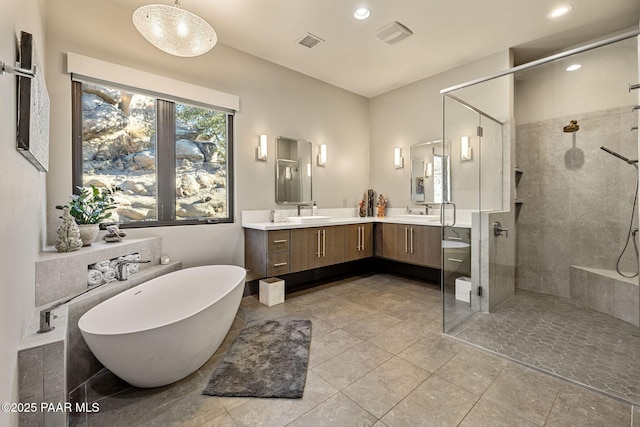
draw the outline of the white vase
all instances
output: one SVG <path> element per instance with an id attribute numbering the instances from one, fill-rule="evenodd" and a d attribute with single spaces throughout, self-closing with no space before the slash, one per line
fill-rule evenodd
<path id="1" fill-rule="evenodd" d="M 80 231 L 80 237 L 83 243 L 83 247 L 86 246 L 90 246 L 96 238 L 99 232 L 99 224 L 79 224 L 78 227 Z"/>

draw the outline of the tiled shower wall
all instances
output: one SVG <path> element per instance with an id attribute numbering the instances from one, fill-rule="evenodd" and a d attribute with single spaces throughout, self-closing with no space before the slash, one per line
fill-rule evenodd
<path id="1" fill-rule="evenodd" d="M 631 106 L 520 125 L 516 129 L 516 163 L 524 172 L 518 187 L 518 198 L 524 201 L 517 220 L 517 262 L 516 287 L 566 297 L 570 297 L 570 265 L 615 270 L 615 262 L 624 245 L 631 215 L 637 172 L 635 168 L 601 150 L 601 145 L 632 159 L 637 159 L 637 135 L 629 129 L 638 123 Z M 623 271 L 634 271 L 635 265 L 633 249 L 631 245 L 621 264 Z M 574 134 L 562 132 L 571 119 L 579 121 L 580 130 Z"/>

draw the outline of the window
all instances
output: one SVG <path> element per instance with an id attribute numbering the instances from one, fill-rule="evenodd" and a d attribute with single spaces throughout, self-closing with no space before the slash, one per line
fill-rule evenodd
<path id="1" fill-rule="evenodd" d="M 110 219 L 126 227 L 229 222 L 233 222 L 232 152 L 233 130 L 233 114 L 214 107 L 161 99 L 139 91 L 85 81 L 73 83 L 73 120 L 74 146 L 73 150 L 74 186 L 119 187 L 123 190 L 116 193 L 117 208 Z"/>

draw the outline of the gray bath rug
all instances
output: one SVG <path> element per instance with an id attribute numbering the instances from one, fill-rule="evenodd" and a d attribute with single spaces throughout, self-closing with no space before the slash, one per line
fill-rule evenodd
<path id="1" fill-rule="evenodd" d="M 269 320 L 249 324 L 242 330 L 221 362 L 217 365 L 203 394 L 215 396 L 245 397 L 301 398 L 305 385 L 311 333 L 311 320 L 276 321 Z"/>

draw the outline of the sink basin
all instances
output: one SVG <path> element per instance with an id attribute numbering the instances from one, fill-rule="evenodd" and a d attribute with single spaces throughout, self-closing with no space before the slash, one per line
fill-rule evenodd
<path id="1" fill-rule="evenodd" d="M 306 224 L 325 223 L 329 222 L 331 218 L 330 216 L 323 216 L 317 215 L 315 216 L 299 216 L 287 217 L 287 222 L 299 224 Z"/>
<path id="2" fill-rule="evenodd" d="M 431 215 L 409 214 L 401 214 L 403 215 L 398 215 L 398 217 L 406 219 L 418 220 L 426 222 L 439 222 L 440 220 L 440 215 Z"/>

